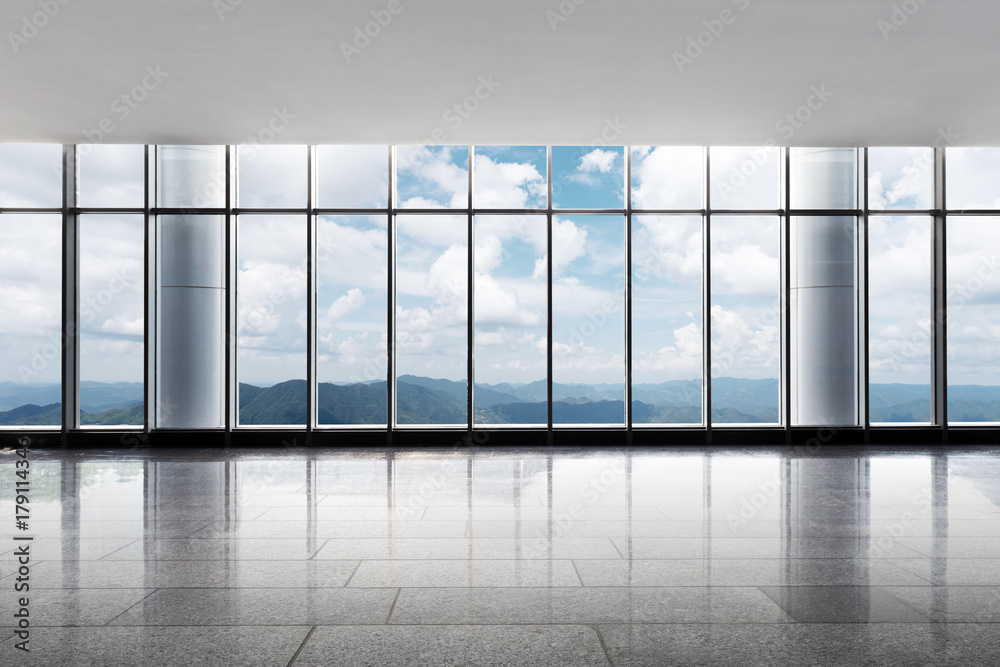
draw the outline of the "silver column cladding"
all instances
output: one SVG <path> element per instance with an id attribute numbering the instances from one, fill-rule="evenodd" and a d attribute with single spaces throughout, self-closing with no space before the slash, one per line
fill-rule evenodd
<path id="1" fill-rule="evenodd" d="M 799 425 L 855 425 L 858 421 L 856 270 L 856 216 L 823 215 L 819 216 L 796 216 L 792 221 L 792 264 L 790 289 L 793 307 L 792 336 L 792 423 Z M 851 148 L 813 149 L 793 149 L 790 157 L 792 209 L 856 209 L 856 150 Z"/>
<path id="2" fill-rule="evenodd" d="M 223 215 L 159 215 L 158 222 L 158 305 L 156 426 L 164 428 L 217 428 L 224 425 L 224 333 L 225 283 L 224 278 L 225 248 Z M 160 146 L 158 150 L 158 177 L 159 205 L 163 207 L 221 206 L 220 183 L 224 183 L 224 149 L 220 147 Z"/>

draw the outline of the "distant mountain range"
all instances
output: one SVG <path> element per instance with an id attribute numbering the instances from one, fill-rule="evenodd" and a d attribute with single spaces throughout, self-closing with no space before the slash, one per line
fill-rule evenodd
<path id="1" fill-rule="evenodd" d="M 464 424 L 466 420 L 466 382 L 405 375 L 396 380 L 398 424 Z M 713 379 L 713 423 L 776 423 L 778 419 L 778 381 L 774 379 L 755 380 L 731 378 Z M 546 382 L 540 381 L 522 384 L 475 385 L 476 422 L 482 424 L 543 424 L 547 422 Z M 621 424 L 625 415 L 622 384 L 553 384 L 553 422 L 561 424 Z M 697 380 L 637 384 L 633 388 L 633 419 L 635 423 L 691 424 L 701 422 L 701 383 Z M 382 424 L 386 422 L 385 381 L 344 385 L 319 383 L 317 422 L 323 425 L 356 424 Z M 239 417 L 242 425 L 297 425 L 305 423 L 305 380 L 291 380 L 267 387 L 239 384 Z M 139 425 L 143 418 L 141 383 L 81 383 L 82 424 L 90 425 Z M 0 384 L 0 425 L 51 425 L 60 423 L 59 385 L 23 385 L 7 382 Z M 875 384 L 870 386 L 871 422 L 930 422 L 930 411 L 927 385 Z M 1000 422 L 1000 387 L 970 386 L 949 387 L 949 414 L 953 421 Z"/>

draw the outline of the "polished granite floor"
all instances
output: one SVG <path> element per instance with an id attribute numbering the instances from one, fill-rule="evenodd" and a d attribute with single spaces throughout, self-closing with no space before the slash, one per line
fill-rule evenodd
<path id="1" fill-rule="evenodd" d="M 650 450 L 281 450 L 108 451 L 31 450 L 28 530 L 16 529 L 13 487 L 17 454 L 0 455 L 0 665 L 186 666 L 616 665 L 1000 665 L 1000 449 Z M 15 615 L 25 594 L 30 600 L 29 654 L 19 650 Z M 14 592 L 19 566 L 15 551 L 30 543 L 30 593 Z"/>

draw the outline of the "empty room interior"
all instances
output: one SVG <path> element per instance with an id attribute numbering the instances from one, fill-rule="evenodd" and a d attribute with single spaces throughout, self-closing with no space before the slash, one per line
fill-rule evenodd
<path id="1" fill-rule="evenodd" d="M 1000 5 L 966 0 L 717 0 L 693 2 L 641 0 L 264 2 L 260 0 L 6 0 L 0 13 L 0 439 L 0 665 L 309 667 L 336 666 L 1000 665 L 1000 239 Z"/>

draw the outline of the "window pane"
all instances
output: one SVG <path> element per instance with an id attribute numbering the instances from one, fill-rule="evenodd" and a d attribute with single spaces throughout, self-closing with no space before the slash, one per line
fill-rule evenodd
<path id="1" fill-rule="evenodd" d="M 572 209 L 623 209 L 625 200 L 624 147 L 576 147 L 554 146 L 552 150 L 552 186 L 553 206 L 557 208 Z"/>
<path id="2" fill-rule="evenodd" d="M 546 218 L 542 216 L 477 216 L 475 220 L 475 264 L 474 287 L 475 327 L 475 421 L 480 424 L 547 424 L 547 246 Z"/>
<path id="3" fill-rule="evenodd" d="M 780 393 L 779 386 L 781 350 L 780 328 L 781 314 L 780 225 L 778 217 L 714 216 L 711 220 L 711 249 L 712 419 L 713 423 L 778 423 L 780 419 Z"/>
<path id="4" fill-rule="evenodd" d="M 546 147 L 479 147 L 475 149 L 474 196 L 473 204 L 476 209 L 491 208 L 523 209 L 530 208 L 545 208 L 547 203 L 547 188 Z"/>
<path id="5" fill-rule="evenodd" d="M 930 217 L 870 216 L 868 230 L 869 259 L 868 270 L 869 306 L 869 407 L 871 422 L 904 422 L 927 423 L 931 421 L 931 340 L 932 330 L 931 273 L 932 222 Z"/>
<path id="6" fill-rule="evenodd" d="M 426 424 L 456 425 L 467 423 L 468 287 L 468 220 L 466 216 L 411 216 L 397 216 L 395 325 L 396 347 L 396 423 L 407 425 Z"/>
<path id="7" fill-rule="evenodd" d="M 321 216 L 317 223 L 317 263 L 318 281 L 317 314 L 318 424 L 387 424 L 386 386 L 388 341 L 387 330 L 387 298 L 388 238 L 387 215 L 371 216 Z"/>
<path id="8" fill-rule="evenodd" d="M 624 424 L 624 218 L 617 216 L 581 216 L 553 218 L 553 422 L 561 424 Z"/>
<path id="9" fill-rule="evenodd" d="M 157 146 L 157 198 L 159 206 L 173 208 L 218 208 L 226 205 L 226 182 L 225 178 L 226 154 L 226 146 Z"/>
<path id="10" fill-rule="evenodd" d="M 857 160 L 857 148 L 790 148 L 790 199 L 791 207 L 797 209 L 849 209 L 858 207 L 856 162 Z"/>
<path id="11" fill-rule="evenodd" d="M 397 150 L 396 175 L 397 208 L 443 208 L 468 209 L 468 146 L 399 146 Z"/>
<path id="12" fill-rule="evenodd" d="M 317 192 L 318 206 L 329 208 L 386 208 L 388 199 L 388 146 L 316 146 Z"/>
<path id="13" fill-rule="evenodd" d="M 38 425 L 57 426 L 61 423 L 61 303 L 62 223 L 60 215 L 9 215 L 0 215 L 0 356 L 0 426 Z"/>
<path id="14" fill-rule="evenodd" d="M 142 215 L 81 215 L 80 220 L 80 292 L 79 296 L 80 340 L 80 389 L 81 425 L 143 425 L 144 339 L 144 221 Z"/>
<path id="15" fill-rule="evenodd" d="M 129 208 L 142 208 L 145 203 L 145 147 L 141 145 L 108 145 L 86 144 L 78 146 L 79 160 L 79 202 L 81 206 L 90 207 Z"/>
<path id="16" fill-rule="evenodd" d="M 702 326 L 703 237 L 701 216 L 632 216 L 632 368 L 633 424 L 699 424 L 703 423 L 702 404 L 703 331 Z"/>
<path id="17" fill-rule="evenodd" d="M 0 144 L 0 207 L 13 208 L 58 208 L 62 206 L 62 146 L 58 144 Z"/>
<path id="18" fill-rule="evenodd" d="M 633 207 L 637 209 L 699 209 L 703 207 L 704 151 L 702 147 L 662 147 L 633 147 L 631 155 L 632 192 Z"/>
<path id="19" fill-rule="evenodd" d="M 946 205 L 949 210 L 976 209 L 1000 209 L 1000 148 L 947 148 L 946 153 Z"/>
<path id="20" fill-rule="evenodd" d="M 301 216 L 261 216 L 243 215 L 238 219 L 238 347 L 239 425 L 304 425 L 306 419 L 306 219 Z"/>
<path id="21" fill-rule="evenodd" d="M 779 205 L 781 151 L 774 147 L 710 147 L 711 171 L 711 206 L 715 209 L 777 209 Z"/>
<path id="22" fill-rule="evenodd" d="M 238 206 L 245 208 L 305 208 L 307 201 L 307 146 L 243 145 L 238 147 Z"/>
<path id="23" fill-rule="evenodd" d="M 950 422 L 1000 422 L 1000 304 L 1000 268 L 997 264 L 997 254 L 1000 250 L 1000 217 L 953 217 L 948 217 L 947 296 L 948 318 L 948 418 Z"/>
<path id="24" fill-rule="evenodd" d="M 874 210 L 893 209 L 933 209 L 934 167 L 934 149 L 927 147 L 922 148 L 868 148 L 868 179 L 869 207 Z"/>

